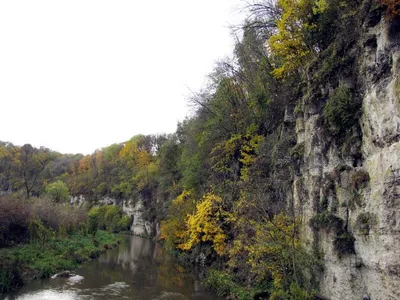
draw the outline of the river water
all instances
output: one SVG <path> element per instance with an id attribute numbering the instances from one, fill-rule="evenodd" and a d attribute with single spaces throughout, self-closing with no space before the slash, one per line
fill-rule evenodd
<path id="1" fill-rule="evenodd" d="M 171 256 L 167 255 L 161 245 L 151 240 L 133 236 L 129 236 L 123 241 L 120 246 L 104 253 L 98 259 L 85 263 L 74 273 L 78 275 L 70 278 L 61 278 L 36 280 L 22 287 L 17 293 L 9 295 L 4 299 L 11 300 L 17 299 L 42 300 L 53 299 L 57 300 L 88 299 L 124 299 L 147 300 L 166 299 L 170 300 L 197 299 L 204 299 L 217 300 L 218 298 L 211 294 L 206 292 L 198 276 L 194 273 L 187 270 L 176 262 Z"/>

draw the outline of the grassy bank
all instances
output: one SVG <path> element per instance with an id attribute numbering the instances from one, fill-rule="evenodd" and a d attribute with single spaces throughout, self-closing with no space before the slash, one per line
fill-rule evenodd
<path id="1" fill-rule="evenodd" d="M 100 253 L 112 247 L 116 247 L 119 242 L 117 235 L 106 231 L 97 231 L 95 239 L 93 235 L 78 233 L 57 237 L 53 237 L 43 244 L 38 242 L 19 245 L 15 247 L 0 249 L 0 294 L 10 291 L 35 278 L 45 278 L 63 270 L 71 270 L 77 268 L 81 263 L 98 257 Z"/>
<path id="2" fill-rule="evenodd" d="M 43 278 L 48 277 L 62 270 L 73 270 L 82 262 L 98 257 L 101 252 L 114 246 L 118 243 L 118 238 L 115 233 L 127 230 L 131 222 L 130 216 L 124 215 L 121 207 L 113 206 L 92 207 L 80 206 L 72 206 L 67 202 L 60 202 L 48 197 L 23 199 L 17 195 L 2 195 L 0 199 L 0 294 L 5 293 L 35 278 Z"/>

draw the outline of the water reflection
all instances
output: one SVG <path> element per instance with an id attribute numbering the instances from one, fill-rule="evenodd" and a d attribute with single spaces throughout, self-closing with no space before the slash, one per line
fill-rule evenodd
<path id="1" fill-rule="evenodd" d="M 218 299 L 212 295 L 206 293 L 197 275 L 188 271 L 176 262 L 171 256 L 167 255 L 161 245 L 150 240 L 137 237 L 129 237 L 117 248 L 106 252 L 99 259 L 85 264 L 76 272 L 85 279 L 77 281 L 60 278 L 35 281 L 23 287 L 17 294 L 9 295 L 7 299 L 55 299 L 59 300 L 82 299 L 197 299 Z"/>

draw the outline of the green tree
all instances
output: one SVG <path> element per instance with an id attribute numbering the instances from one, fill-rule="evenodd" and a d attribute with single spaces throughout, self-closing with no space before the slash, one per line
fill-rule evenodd
<path id="1" fill-rule="evenodd" d="M 69 196 L 69 191 L 68 187 L 63 181 L 59 180 L 57 181 L 52 183 L 46 186 L 46 192 L 51 198 L 54 202 L 64 202 L 68 201 L 70 194 Z"/>
<path id="2" fill-rule="evenodd" d="M 54 158 L 53 154 L 49 149 L 42 147 L 39 149 L 33 147 L 29 144 L 26 144 L 20 148 L 19 147 L 19 151 L 14 159 L 16 168 L 18 169 L 20 177 L 22 183 L 25 188 L 27 198 L 29 198 L 34 190 L 37 194 L 39 192 L 34 189 L 38 188 L 40 176 L 45 169 L 49 162 Z"/>
<path id="3" fill-rule="evenodd" d="M 12 188 L 12 180 L 13 160 L 13 151 L 14 147 L 13 146 L 9 147 L 6 145 L 0 145 L 0 189 L 4 191 L 13 189 Z"/>

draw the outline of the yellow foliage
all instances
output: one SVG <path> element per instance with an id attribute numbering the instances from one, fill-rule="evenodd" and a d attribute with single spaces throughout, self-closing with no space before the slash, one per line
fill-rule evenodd
<path id="1" fill-rule="evenodd" d="M 328 6 L 328 4 L 326 0 L 316 0 L 313 9 L 313 13 L 316 14 L 323 13 L 327 10 Z"/>
<path id="2" fill-rule="evenodd" d="M 159 162 L 155 161 L 154 162 L 150 162 L 146 165 L 140 167 L 143 169 L 139 169 L 133 179 L 136 184 L 136 186 L 139 191 L 143 190 L 152 178 L 156 177 L 156 175 L 158 171 L 158 163 Z"/>
<path id="3" fill-rule="evenodd" d="M 192 213 L 195 207 L 195 202 L 192 196 L 192 192 L 184 190 L 176 199 L 173 200 L 169 210 L 168 219 L 162 222 L 161 223 L 161 228 L 160 239 L 165 240 L 170 247 L 174 248 L 185 240 L 182 239 L 186 236 L 186 224 L 185 219 L 188 214 Z"/>
<path id="4" fill-rule="evenodd" d="M 304 22 L 307 16 L 314 11 L 317 12 L 323 12 L 326 8 L 326 0 L 318 0 L 313 7 L 312 2 L 314 1 L 306 0 L 278 0 L 277 3 L 282 12 L 281 18 L 277 21 L 277 32 L 269 39 L 268 43 L 273 55 L 274 55 L 282 60 L 282 65 L 273 71 L 273 75 L 278 78 L 283 77 L 291 73 L 301 66 L 310 56 L 310 47 L 307 46 L 305 42 L 305 32 L 309 25 Z"/>
<path id="5" fill-rule="evenodd" d="M 298 239 L 293 234 L 294 224 L 288 217 L 283 214 L 279 214 L 274 217 L 272 222 L 268 220 L 264 223 L 254 223 L 255 233 L 254 242 L 246 247 L 249 254 L 249 260 L 253 273 L 260 276 L 264 275 L 266 270 L 271 272 L 274 282 L 275 287 L 278 288 L 282 287 L 282 280 L 284 276 L 286 266 L 290 261 L 291 254 L 295 249 L 292 249 L 293 243 L 295 248 L 299 246 Z"/>
<path id="6" fill-rule="evenodd" d="M 173 206 L 183 205 L 187 200 L 187 199 L 192 197 L 192 193 L 193 192 L 184 190 L 179 196 L 172 201 Z"/>
<path id="7" fill-rule="evenodd" d="M 245 135 L 239 134 L 232 135 L 232 136 L 229 140 L 219 143 L 213 148 L 212 153 L 215 164 L 213 165 L 213 169 L 221 174 L 225 174 L 231 172 L 232 163 L 236 158 L 242 165 L 240 170 L 240 178 L 244 181 L 249 181 L 249 168 L 254 162 L 256 158 L 256 153 L 259 144 L 262 140 L 262 135 L 253 135 L 253 131 L 254 130 L 250 129 Z"/>
<path id="8" fill-rule="evenodd" d="M 133 175 L 130 180 L 126 180 L 125 184 L 131 189 L 134 185 L 140 191 L 144 189 L 149 183 L 152 177 L 157 171 L 158 167 L 151 153 L 147 151 L 144 147 L 140 147 L 138 143 L 138 139 L 133 139 L 125 143 L 118 155 L 128 168 L 132 171 Z"/>
<path id="9" fill-rule="evenodd" d="M 294 225 L 298 226 L 299 220 L 294 224 L 292 219 L 282 213 L 274 216 L 271 220 L 267 217 L 259 220 L 249 219 L 248 213 L 238 217 L 237 228 L 240 232 L 236 237 L 234 241 L 233 246 L 229 251 L 229 265 L 232 267 L 239 267 L 243 268 L 243 264 L 246 264 L 250 272 L 254 274 L 256 280 L 260 282 L 270 275 L 273 280 L 275 288 L 282 289 L 285 276 L 292 265 L 293 254 L 300 251 L 300 245 Z M 242 203 L 244 209 L 249 209 L 246 204 Z M 242 210 L 239 207 L 238 211 Z"/>
<path id="10" fill-rule="evenodd" d="M 262 136 L 260 135 L 250 136 L 252 135 L 248 134 L 246 136 L 246 141 L 242 146 L 241 150 L 240 151 L 241 157 L 239 160 L 242 164 L 243 165 L 240 172 L 241 174 L 241 179 L 244 181 L 248 181 L 250 178 L 250 169 L 251 165 L 255 162 L 256 158 L 256 149 L 257 151 L 259 145 L 262 140 Z"/>
<path id="11" fill-rule="evenodd" d="M 151 162 L 151 158 L 152 158 L 151 154 L 144 149 L 139 148 L 136 142 L 137 141 L 128 141 L 121 150 L 119 154 L 122 158 L 126 159 L 128 167 L 135 170 L 139 170 L 144 168 Z"/>
<path id="12" fill-rule="evenodd" d="M 211 242 L 213 248 L 219 255 L 223 255 L 226 251 L 226 241 L 227 237 L 220 225 L 229 218 L 229 213 L 223 210 L 222 205 L 222 198 L 212 194 L 208 194 L 204 196 L 202 201 L 196 205 L 196 209 L 194 213 L 187 216 L 186 223 L 186 232 L 185 241 L 177 246 L 182 250 L 189 250 L 201 242 Z"/>
<path id="13" fill-rule="evenodd" d="M 84 173 L 91 169 L 91 159 L 90 155 L 85 155 L 79 162 L 79 167 L 78 172 L 80 173 Z"/>
<path id="14" fill-rule="evenodd" d="M 0 158 L 4 158 L 9 156 L 9 152 L 7 148 L 5 147 L 0 147 Z"/>
<path id="15" fill-rule="evenodd" d="M 242 137 L 240 134 L 234 134 L 229 140 L 219 143 L 213 148 L 211 153 L 213 156 L 215 163 L 212 168 L 218 172 L 225 173 L 229 172 L 230 168 L 229 166 L 235 156 L 237 151 L 239 150 Z"/>

